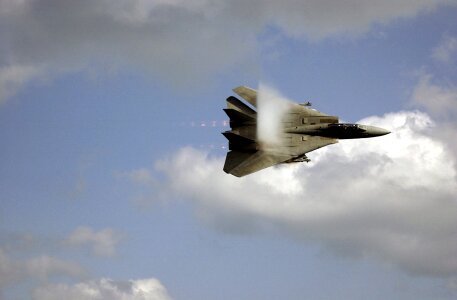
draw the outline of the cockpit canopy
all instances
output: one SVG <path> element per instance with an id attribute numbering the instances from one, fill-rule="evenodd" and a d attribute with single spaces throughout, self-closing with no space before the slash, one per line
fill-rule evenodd
<path id="1" fill-rule="evenodd" d="M 336 130 L 343 131 L 352 131 L 363 132 L 367 131 L 367 127 L 364 125 L 355 124 L 347 123 L 336 123 L 332 124 L 329 124 L 329 128 Z"/>

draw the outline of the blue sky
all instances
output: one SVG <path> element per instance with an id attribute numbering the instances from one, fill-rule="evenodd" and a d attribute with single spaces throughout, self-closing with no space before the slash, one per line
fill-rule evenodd
<path id="1" fill-rule="evenodd" d="M 457 123 L 457 7 L 455 1 L 284 1 L 280 4 L 273 1 L 172 0 L 102 1 L 5 0 L 0 2 L 0 204 L 0 299 L 103 299 L 454 299 L 457 295 L 457 147 L 455 130 Z M 297 102 L 311 101 L 316 108 L 347 121 L 377 125 L 392 130 L 392 135 L 372 140 L 342 142 L 309 154 L 312 163 L 273 168 L 239 179 L 222 172 L 226 140 L 219 132 L 227 130 L 223 108 L 234 87 L 245 85 L 257 88 L 262 82 Z"/>

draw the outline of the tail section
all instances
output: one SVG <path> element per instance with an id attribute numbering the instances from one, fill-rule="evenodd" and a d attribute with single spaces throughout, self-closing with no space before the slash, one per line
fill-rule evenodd
<path id="1" fill-rule="evenodd" d="M 233 131 L 227 131 L 222 134 L 228 139 L 229 143 L 229 150 L 257 150 L 257 144 L 254 140 Z"/>
<path id="2" fill-rule="evenodd" d="M 236 109 L 235 109 L 228 108 L 224 109 L 225 113 L 229 116 L 230 120 L 230 125 L 232 129 L 237 127 L 249 125 L 255 125 L 256 123 L 256 116 L 249 115 Z"/>
<path id="3" fill-rule="evenodd" d="M 256 111 L 252 109 L 235 97 L 231 96 L 232 97 L 227 98 L 227 108 L 223 111 L 229 116 L 230 120 L 230 125 L 232 129 L 243 126 L 247 126 L 256 125 L 256 121 L 257 115 Z"/>
<path id="4" fill-rule="evenodd" d="M 232 96 L 227 99 L 227 108 L 223 109 L 230 119 L 230 123 L 231 131 L 222 132 L 229 142 L 229 150 L 246 151 L 253 151 L 257 150 L 256 133 L 257 115 L 256 111 L 251 108 L 235 97 Z"/>
<path id="5" fill-rule="evenodd" d="M 238 110 L 238 111 L 251 116 L 255 116 L 256 115 L 256 111 L 251 108 L 235 97 L 231 96 L 227 98 L 227 109 L 233 109 Z"/>
<path id="6" fill-rule="evenodd" d="M 256 172 L 260 170 L 291 159 L 292 157 L 287 150 L 284 154 L 282 148 L 277 151 L 269 151 L 262 149 L 257 140 L 257 112 L 252 108 L 238 99 L 232 96 L 227 99 L 227 108 L 224 110 L 229 117 L 231 130 L 222 133 L 229 141 L 229 151 L 227 154 L 224 166 L 224 171 L 235 176 L 240 177 Z M 257 100 L 257 91 L 243 86 L 233 90 L 251 105 L 256 108 Z"/>

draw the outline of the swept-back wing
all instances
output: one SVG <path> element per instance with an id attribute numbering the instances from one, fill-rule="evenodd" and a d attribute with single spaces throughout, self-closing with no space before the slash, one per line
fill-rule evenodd
<path id="1" fill-rule="evenodd" d="M 225 172 L 236 176 L 241 177 L 284 162 L 295 162 L 295 160 L 303 156 L 304 154 L 328 145 L 339 142 L 335 139 L 315 136 L 292 134 L 285 134 L 280 145 L 271 147 L 267 150 L 247 151 L 231 150 L 227 155 L 224 167 Z"/>
<path id="2" fill-rule="evenodd" d="M 280 163 L 289 160 L 291 157 L 288 155 L 269 153 L 269 152 L 258 150 L 260 151 L 252 152 L 230 151 L 227 155 L 224 167 L 224 171 L 238 177 L 241 177 L 258 171 Z"/>
<path id="3" fill-rule="evenodd" d="M 291 140 L 282 147 L 287 149 L 293 158 L 288 162 L 294 162 L 294 158 L 302 156 L 305 154 L 323 147 L 329 145 L 333 144 L 338 143 L 338 139 L 324 137 L 320 136 L 314 136 L 298 134 L 285 134 Z"/>

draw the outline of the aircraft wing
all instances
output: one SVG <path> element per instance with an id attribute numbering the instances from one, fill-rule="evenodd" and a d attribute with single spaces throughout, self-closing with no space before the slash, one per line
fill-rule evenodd
<path id="1" fill-rule="evenodd" d="M 315 136 L 296 134 L 290 134 L 294 140 L 290 144 L 290 149 L 289 151 L 293 153 L 294 157 L 311 152 L 320 148 L 333 144 L 338 143 L 338 139 L 324 137 L 320 136 Z"/>
<path id="2" fill-rule="evenodd" d="M 258 171 L 272 166 L 291 159 L 290 155 L 279 154 L 275 154 L 260 150 L 259 151 L 253 152 L 230 151 L 227 155 L 224 167 L 224 171 L 238 177 L 241 177 Z"/>
<path id="3" fill-rule="evenodd" d="M 281 145 L 267 151 L 263 150 L 253 151 L 249 152 L 245 151 L 233 150 L 228 153 L 226 159 L 224 167 L 224 171 L 235 176 L 240 177 L 250 174 L 275 165 L 286 162 L 294 162 L 295 159 L 307 153 L 328 145 L 339 142 L 335 139 L 325 137 L 293 134 L 285 134 Z"/>

